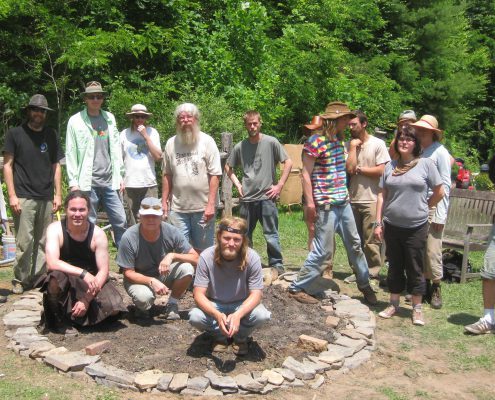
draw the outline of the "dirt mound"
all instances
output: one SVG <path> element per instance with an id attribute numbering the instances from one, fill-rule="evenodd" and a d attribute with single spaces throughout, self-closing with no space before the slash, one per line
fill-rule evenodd
<path id="1" fill-rule="evenodd" d="M 192 376 L 202 375 L 208 369 L 215 369 L 219 372 L 235 374 L 280 366 L 287 356 L 291 355 L 298 359 L 310 353 L 296 346 L 298 338 L 302 333 L 333 342 L 333 330 L 325 325 L 325 316 L 319 305 L 303 305 L 289 298 L 280 286 L 271 286 L 264 291 L 263 303 L 272 314 L 271 321 L 253 333 L 253 340 L 250 344 L 249 353 L 246 357 L 236 357 L 230 350 L 225 353 L 211 353 L 211 337 L 207 334 L 199 332 L 187 322 L 187 311 L 195 305 L 190 291 L 180 302 L 181 320 L 168 322 L 159 316 L 164 307 L 164 299 L 158 299 L 153 319 L 144 323 L 136 321 L 129 314 L 116 321 L 106 322 L 95 328 L 81 330 L 78 336 L 65 338 L 61 335 L 50 334 L 49 339 L 53 344 L 75 350 L 83 349 L 86 345 L 103 340 L 111 340 L 112 344 L 109 352 L 101 355 L 104 362 L 129 371 L 142 371 L 150 369 L 159 369 L 165 372 L 187 372 Z M 125 295 L 128 305 L 131 300 Z"/>

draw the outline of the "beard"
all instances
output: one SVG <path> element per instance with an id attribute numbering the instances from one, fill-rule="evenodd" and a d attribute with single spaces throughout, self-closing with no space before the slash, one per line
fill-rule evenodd
<path id="1" fill-rule="evenodd" d="M 186 145 L 190 145 L 196 143 L 198 139 L 200 130 L 199 126 L 196 124 L 182 128 L 178 125 L 176 130 L 177 134 L 178 139 L 179 137 L 180 142 Z"/>
<path id="2" fill-rule="evenodd" d="M 232 250 L 226 247 L 227 248 L 221 248 L 221 255 L 224 260 L 231 261 L 235 259 L 238 256 L 239 252 L 235 250 Z"/>

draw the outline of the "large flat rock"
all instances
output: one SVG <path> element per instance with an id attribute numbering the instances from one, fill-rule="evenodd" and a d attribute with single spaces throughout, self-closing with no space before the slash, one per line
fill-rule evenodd
<path id="1" fill-rule="evenodd" d="M 93 356 L 89 356 L 82 352 L 78 351 L 79 352 L 73 352 L 58 354 L 50 355 L 44 358 L 45 363 L 65 372 L 69 371 L 81 371 L 88 365 L 95 363 L 100 359 L 100 355 Z"/>

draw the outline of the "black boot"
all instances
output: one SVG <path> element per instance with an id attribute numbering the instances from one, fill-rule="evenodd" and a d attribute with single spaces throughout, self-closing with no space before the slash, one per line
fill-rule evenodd
<path id="1" fill-rule="evenodd" d="M 65 334 L 73 329 L 70 323 L 67 322 L 62 311 L 62 308 L 59 301 L 59 296 L 46 293 L 43 296 L 44 316 L 45 328 L 50 331 L 61 334 Z"/>
<path id="2" fill-rule="evenodd" d="M 431 280 L 426 280 L 426 292 L 422 300 L 423 303 L 430 303 L 431 301 L 432 292 L 431 291 L 432 289 L 431 284 Z"/>

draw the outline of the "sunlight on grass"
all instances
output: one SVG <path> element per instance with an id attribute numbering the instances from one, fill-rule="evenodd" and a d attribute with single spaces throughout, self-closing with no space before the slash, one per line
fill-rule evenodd
<path id="1" fill-rule="evenodd" d="M 408 400 L 408 398 L 406 395 L 397 393 L 394 389 L 387 387 L 384 387 L 379 389 L 379 391 L 383 394 L 390 400 Z"/>

